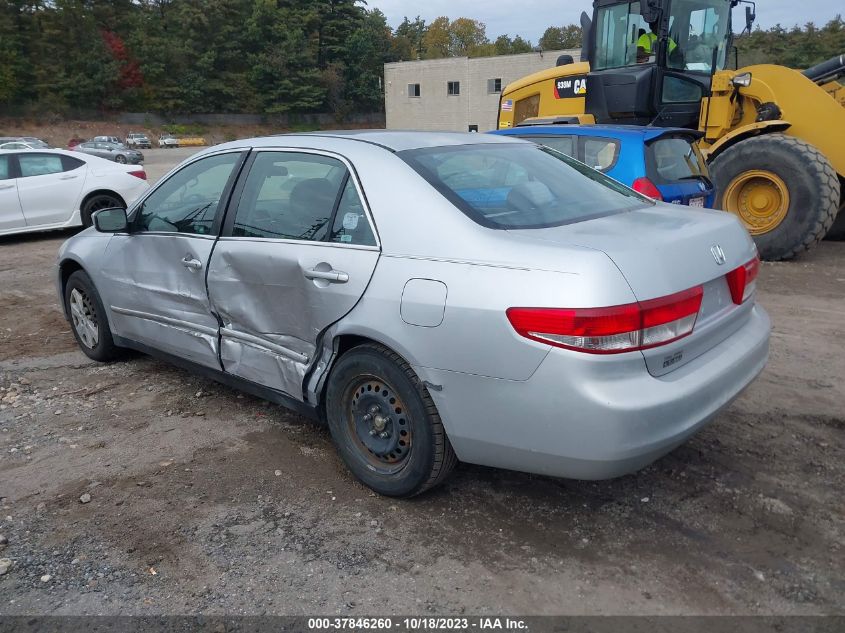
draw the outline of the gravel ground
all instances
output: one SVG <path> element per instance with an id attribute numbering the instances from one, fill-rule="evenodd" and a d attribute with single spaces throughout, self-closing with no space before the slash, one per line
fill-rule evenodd
<path id="1" fill-rule="evenodd" d="M 843 525 L 845 398 L 845 243 L 827 243 L 796 262 L 762 266 L 760 299 L 774 319 L 771 362 L 760 379 L 715 422 L 676 451 L 637 474 L 606 482 L 564 481 L 461 464 L 447 486 L 407 502 L 377 497 L 350 477 L 335 454 L 327 430 L 282 409 L 140 355 L 109 365 L 94 364 L 79 352 L 57 306 L 50 269 L 64 234 L 0 238 L 0 599 L 0 614 L 391 614 L 395 613 L 628 614 L 844 614 Z M 146 166 L 166 169 L 153 150 Z"/>

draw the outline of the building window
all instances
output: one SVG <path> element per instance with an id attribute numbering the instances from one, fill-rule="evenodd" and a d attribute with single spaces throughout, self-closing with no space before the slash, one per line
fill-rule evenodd
<path id="1" fill-rule="evenodd" d="M 421 97 L 420 83 L 414 84 L 408 84 L 408 97 L 417 98 Z"/>
<path id="2" fill-rule="evenodd" d="M 447 86 L 448 96 L 456 96 L 460 95 L 460 81 L 448 81 Z"/>
<path id="3" fill-rule="evenodd" d="M 497 94 L 502 92 L 502 78 L 496 78 L 494 79 L 488 79 L 487 88 L 488 94 Z"/>

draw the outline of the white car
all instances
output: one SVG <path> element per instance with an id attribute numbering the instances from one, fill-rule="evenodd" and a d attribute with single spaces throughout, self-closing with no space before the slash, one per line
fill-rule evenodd
<path id="1" fill-rule="evenodd" d="M 143 168 L 137 165 L 123 165 L 93 156 L 61 150 L 0 150 L 0 235 L 91 225 L 91 214 L 96 210 L 113 207 L 128 207 L 149 188 Z"/>
<path id="2" fill-rule="evenodd" d="M 171 134 L 163 134 L 159 139 L 159 147 L 164 149 L 177 148 L 179 147 L 179 142 L 177 138 Z"/>
<path id="3" fill-rule="evenodd" d="M 12 141 L 0 144 L 0 150 L 23 149 L 35 149 L 35 146 L 29 143 L 22 141 Z"/>

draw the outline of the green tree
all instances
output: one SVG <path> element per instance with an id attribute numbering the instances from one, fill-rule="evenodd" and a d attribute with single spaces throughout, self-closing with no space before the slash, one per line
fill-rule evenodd
<path id="1" fill-rule="evenodd" d="M 403 52 L 408 51 L 408 55 L 399 57 L 397 59 L 422 59 L 425 53 L 425 49 L 423 43 L 427 29 L 425 21 L 418 16 L 412 21 L 407 17 L 404 18 L 402 23 L 397 27 L 394 34 L 394 40 L 398 41 L 394 48 Z"/>
<path id="2" fill-rule="evenodd" d="M 449 57 L 451 54 L 451 41 L 450 22 L 448 17 L 442 16 L 432 21 L 429 25 L 423 37 L 422 43 L 425 59 L 435 59 Z"/>
<path id="3" fill-rule="evenodd" d="M 582 31 L 580 26 L 572 24 L 564 26 L 558 27 L 553 26 L 546 29 L 539 41 L 539 46 L 544 50 L 560 50 L 580 48 L 582 43 Z"/>

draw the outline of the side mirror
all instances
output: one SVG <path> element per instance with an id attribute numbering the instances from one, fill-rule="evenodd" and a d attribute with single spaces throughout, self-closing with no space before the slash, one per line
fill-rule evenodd
<path id="1" fill-rule="evenodd" d="M 745 6 L 746 20 L 746 29 L 750 35 L 751 34 L 754 22 L 756 18 L 756 13 L 755 8 L 752 8 L 752 6 Z"/>
<path id="2" fill-rule="evenodd" d="M 126 210 L 122 208 L 108 208 L 95 211 L 92 217 L 94 226 L 98 232 L 107 233 L 115 233 L 128 231 L 128 222 Z"/>

